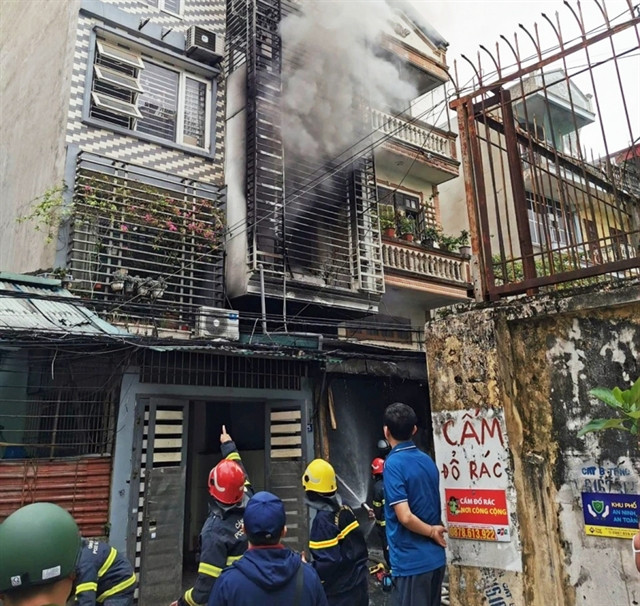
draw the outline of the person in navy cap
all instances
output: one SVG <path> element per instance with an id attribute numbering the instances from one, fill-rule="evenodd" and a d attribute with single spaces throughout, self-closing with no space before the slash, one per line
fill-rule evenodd
<path id="1" fill-rule="evenodd" d="M 208 606 L 280 606 L 284 605 L 297 606 L 329 606 L 319 577 L 311 565 L 305 563 L 299 554 L 282 544 L 281 540 L 286 534 L 286 518 L 283 502 L 274 494 L 264 491 L 256 493 L 249 501 L 244 512 L 244 530 L 249 542 L 249 548 L 242 557 L 222 572 L 209 598 Z"/>

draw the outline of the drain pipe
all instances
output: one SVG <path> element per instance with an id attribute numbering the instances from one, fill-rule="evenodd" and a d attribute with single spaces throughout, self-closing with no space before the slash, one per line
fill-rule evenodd
<path id="1" fill-rule="evenodd" d="M 264 282 L 264 268 L 262 264 L 259 264 L 258 266 L 260 273 L 261 304 L 262 326 L 262 331 L 264 335 L 268 335 L 266 313 L 265 283 Z"/>

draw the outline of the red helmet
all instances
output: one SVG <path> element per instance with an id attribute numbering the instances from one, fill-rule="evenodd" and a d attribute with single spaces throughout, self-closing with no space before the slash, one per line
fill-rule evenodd
<path id="1" fill-rule="evenodd" d="M 378 457 L 378 458 L 373 459 L 372 463 L 371 464 L 372 475 L 378 475 L 383 473 L 384 467 L 384 461 L 383 459 Z"/>
<path id="2" fill-rule="evenodd" d="M 226 459 L 222 459 L 210 472 L 208 482 L 210 495 L 223 504 L 230 505 L 240 502 L 242 500 L 244 493 L 245 476 L 242 467 L 234 461 Z"/>

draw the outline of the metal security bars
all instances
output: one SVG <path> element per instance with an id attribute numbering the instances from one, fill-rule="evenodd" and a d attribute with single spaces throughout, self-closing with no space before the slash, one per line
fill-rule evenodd
<path id="1" fill-rule="evenodd" d="M 25 361 L 28 368 L 26 389 L 20 395 L 7 396 L 0 411 L 0 444 L 5 447 L 4 459 L 40 458 L 55 459 L 88 455 L 103 456 L 112 454 L 117 403 L 119 395 L 121 371 L 112 358 L 102 355 L 98 366 L 84 354 L 58 352 L 44 354 L 33 352 L 27 362 L 22 358 L 7 358 L 3 378 L 17 375 L 19 369 L 24 370 Z M 5 382 L 6 393 L 11 394 L 13 385 Z M 12 390 L 17 394 L 19 389 Z"/>
<path id="2" fill-rule="evenodd" d="M 580 4 L 567 4 L 567 13 L 553 21 L 543 14 L 545 28 L 556 43 L 550 50 L 543 50 L 538 25 L 531 30 L 520 26 L 525 36 L 503 37 L 493 53 L 481 46 L 496 70 L 489 75 L 483 69 L 480 52 L 476 64 L 467 59 L 476 76 L 471 90 L 463 90 L 458 79 L 458 97 L 451 104 L 458 114 L 473 249 L 480 259 L 482 282 L 475 295 L 479 298 L 493 298 L 566 284 L 575 285 L 639 275 L 640 201 L 637 179 L 640 156 L 640 123 L 632 105 L 636 99 L 640 18 L 630 1 L 624 13 L 610 17 L 604 2 L 594 2 L 596 26 L 583 15 Z M 534 55 L 527 58 L 523 47 L 533 45 Z"/>
<path id="3" fill-rule="evenodd" d="M 191 385 L 195 386 L 267 389 L 301 390 L 303 379 L 307 376 L 307 365 L 302 361 L 263 358 L 253 355 L 246 357 L 210 354 L 190 351 L 160 352 L 144 350 L 140 370 L 140 381 L 144 383 L 156 383 L 170 385 Z"/>
<path id="4" fill-rule="evenodd" d="M 69 242 L 68 265 L 73 275 L 75 291 L 98 302 L 112 303 L 117 301 L 120 316 L 131 318 L 158 316 L 159 321 L 170 324 L 172 328 L 193 328 L 199 306 L 222 306 L 224 290 L 223 278 L 224 212 L 225 191 L 215 185 L 186 179 L 89 154 L 81 153 L 78 158 L 71 214 L 71 230 Z"/>
<path id="5" fill-rule="evenodd" d="M 298 9 L 295 2 L 275 0 L 228 0 L 227 5 L 227 68 L 229 72 L 246 68 L 247 118 L 247 226 L 250 270 L 262 269 L 271 284 L 294 283 L 307 286 L 312 293 L 314 289 L 326 288 L 366 297 L 384 292 L 383 270 L 372 153 L 370 146 L 348 165 L 336 165 L 330 161 L 312 161 L 290 152 L 282 135 L 282 74 L 295 59 L 284 54 L 278 28 L 282 17 Z M 371 131 L 370 116 L 362 106 L 363 133 Z"/>

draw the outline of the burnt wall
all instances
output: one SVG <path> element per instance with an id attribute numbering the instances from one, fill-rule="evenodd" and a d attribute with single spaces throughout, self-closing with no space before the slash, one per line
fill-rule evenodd
<path id="1" fill-rule="evenodd" d="M 587 493 L 619 495 L 621 499 L 639 494 L 640 463 L 637 437 L 613 430 L 578 438 L 576 434 L 589 418 L 613 416 L 608 408 L 587 394 L 595 386 L 627 388 L 640 375 L 640 286 L 636 283 L 568 295 L 543 296 L 504 303 L 444 311 L 443 316 L 427 325 L 426 342 L 437 456 L 442 433 L 437 421 L 458 414 L 453 411 L 481 411 L 472 414 L 504 416 L 507 438 L 505 445 L 509 461 L 507 495 L 510 511 L 511 542 L 501 545 L 517 554 L 515 566 L 503 566 L 498 556 L 500 546 L 477 545 L 479 541 L 450 539 L 449 557 L 452 604 L 501 604 L 518 606 L 640 604 L 640 590 L 627 539 L 587 535 L 582 504 Z M 515 501 L 509 502 L 510 489 L 514 489 Z"/>

